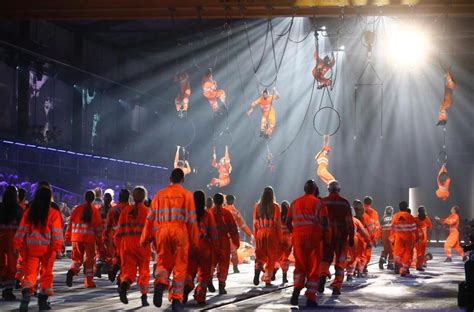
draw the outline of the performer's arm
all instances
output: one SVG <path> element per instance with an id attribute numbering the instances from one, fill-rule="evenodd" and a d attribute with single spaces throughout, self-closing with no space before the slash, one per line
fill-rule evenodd
<path id="1" fill-rule="evenodd" d="M 179 158 L 179 154 L 180 146 L 177 146 L 177 148 L 174 161 L 174 168 L 177 168 L 178 166 Z"/>
<path id="2" fill-rule="evenodd" d="M 258 100 L 256 100 L 252 102 L 250 106 L 247 110 L 247 115 L 249 115 L 249 117 L 252 113 L 254 109 L 258 104 Z"/>
<path id="3" fill-rule="evenodd" d="M 211 163 L 212 166 L 217 169 L 218 167 L 218 165 L 216 161 L 216 150 L 214 145 L 213 150 L 213 154 L 212 158 Z"/>
<path id="4" fill-rule="evenodd" d="M 225 153 L 224 157 L 230 162 L 230 156 L 228 150 L 228 146 L 225 146 Z"/>
<path id="5" fill-rule="evenodd" d="M 280 96 L 275 86 L 273 89 L 273 100 L 277 100 L 281 97 Z"/>

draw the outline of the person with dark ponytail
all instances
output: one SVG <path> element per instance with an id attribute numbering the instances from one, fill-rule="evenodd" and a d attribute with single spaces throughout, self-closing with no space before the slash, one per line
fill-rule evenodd
<path id="1" fill-rule="evenodd" d="M 68 287 L 72 287 L 73 276 L 78 274 L 82 265 L 84 264 L 86 277 L 84 283 L 86 288 L 94 288 L 95 284 L 93 280 L 94 274 L 95 254 L 96 244 L 99 248 L 102 244 L 102 219 L 99 210 L 93 208 L 92 204 L 95 198 L 95 194 L 92 190 L 85 193 L 85 203 L 75 207 L 71 215 L 69 224 L 68 224 L 65 237 L 67 242 L 72 242 L 72 256 L 71 254 L 72 263 L 70 268 L 67 273 L 66 284 Z"/>
<path id="2" fill-rule="evenodd" d="M 428 230 L 432 230 L 432 222 L 430 218 L 427 214 L 427 209 L 423 206 L 418 207 L 418 215 L 415 219 L 417 225 L 418 231 L 418 237 L 417 241 L 415 245 L 416 251 L 416 269 L 419 271 L 425 271 L 423 266 L 426 266 L 426 251 L 428 239 Z"/>
<path id="3" fill-rule="evenodd" d="M 5 190 L 2 197 L 2 202 L 0 205 L 0 256 L 3 261 L 0 261 L 0 279 L 5 288 L 2 292 L 2 298 L 7 301 L 12 301 L 16 299 L 13 293 L 13 289 L 15 282 L 16 265 L 18 256 L 14 252 L 13 246 L 12 242 L 19 224 L 23 211 L 18 204 L 18 194 L 15 186 L 10 185 Z"/>
<path id="4" fill-rule="evenodd" d="M 51 306 L 47 301 L 48 297 L 54 294 L 53 289 L 53 268 L 56 257 L 56 253 L 62 251 L 63 241 L 63 227 L 60 212 L 51 207 L 51 190 L 44 187 L 39 187 L 36 191 L 33 200 L 23 215 L 13 242 L 13 245 L 17 255 L 21 249 L 23 256 L 23 266 L 24 276 L 21 282 L 22 288 L 22 297 L 20 305 L 20 311 L 27 311 L 31 295 L 34 291 L 36 287 L 38 274 L 40 275 L 40 290 L 38 296 L 38 304 L 39 310 L 50 310 Z"/>

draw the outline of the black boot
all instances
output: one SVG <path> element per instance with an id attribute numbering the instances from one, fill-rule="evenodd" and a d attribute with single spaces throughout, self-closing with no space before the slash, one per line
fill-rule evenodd
<path id="1" fill-rule="evenodd" d="M 103 263 L 100 262 L 96 264 L 96 270 L 94 276 L 98 278 L 101 278 L 102 276 L 102 271 Z"/>
<path id="2" fill-rule="evenodd" d="M 161 284 L 158 283 L 154 288 L 153 304 L 157 307 L 161 307 L 162 303 L 163 292 L 165 288 L 165 285 Z"/>
<path id="3" fill-rule="evenodd" d="M 21 288 L 21 284 L 20 280 L 16 279 L 15 282 L 15 289 L 20 289 Z"/>
<path id="4" fill-rule="evenodd" d="M 122 282 L 119 287 L 118 290 L 120 301 L 125 304 L 128 304 L 127 292 L 128 288 L 128 283 L 124 282 Z"/>
<path id="5" fill-rule="evenodd" d="M 233 272 L 236 273 L 240 273 L 240 272 L 237 265 L 234 265 L 233 268 Z"/>
<path id="6" fill-rule="evenodd" d="M 387 265 L 387 269 L 390 270 L 394 270 L 395 269 L 394 266 L 393 262 L 391 262 L 389 261 Z"/>
<path id="7" fill-rule="evenodd" d="M 194 289 L 188 286 L 186 286 L 184 287 L 183 296 L 183 303 L 187 303 L 189 294 L 189 293 Z"/>
<path id="8" fill-rule="evenodd" d="M 75 275 L 73 271 L 70 268 L 67 273 L 66 280 L 66 284 L 68 287 L 72 287 L 73 277 Z"/>
<path id="9" fill-rule="evenodd" d="M 219 295 L 223 295 L 227 294 L 227 291 L 225 289 L 225 284 L 223 283 L 219 283 Z"/>
<path id="10" fill-rule="evenodd" d="M 30 301 L 31 295 L 30 289 L 26 288 L 22 290 L 22 298 L 20 302 L 20 306 L 19 311 L 22 312 L 27 312 L 28 310 L 28 306 Z"/>
<path id="11" fill-rule="evenodd" d="M 111 282 L 114 282 L 116 278 L 117 274 L 120 269 L 120 266 L 117 264 L 115 264 L 112 269 L 112 270 L 108 272 L 108 277 Z"/>
<path id="12" fill-rule="evenodd" d="M 333 292 L 332 294 L 333 296 L 337 296 L 341 295 L 341 293 L 340 288 L 333 288 Z"/>
<path id="13" fill-rule="evenodd" d="M 351 275 L 347 275 L 346 280 L 348 282 L 354 281 L 353 280 L 353 276 Z"/>
<path id="14" fill-rule="evenodd" d="M 172 302 L 172 311 L 181 311 L 182 309 L 182 304 L 179 300 L 175 299 L 173 299 Z"/>
<path id="15" fill-rule="evenodd" d="M 379 269 L 382 270 L 384 269 L 384 265 L 386 261 L 385 262 L 385 258 L 381 257 L 380 256 L 379 263 Z"/>
<path id="16" fill-rule="evenodd" d="M 274 269 L 271 279 L 271 281 L 275 281 L 276 277 L 276 272 L 277 274 L 278 269 Z"/>
<path id="17" fill-rule="evenodd" d="M 295 305 L 296 306 L 298 305 L 298 301 L 301 289 L 295 287 L 293 291 L 292 296 L 290 301 L 291 305 Z"/>
<path id="18" fill-rule="evenodd" d="M 444 262 L 452 262 L 452 258 L 451 257 L 447 257 Z"/>
<path id="19" fill-rule="evenodd" d="M 2 292 L 2 298 L 6 301 L 15 301 L 16 299 L 15 295 L 13 293 L 13 289 L 11 288 L 5 288 Z"/>
<path id="20" fill-rule="evenodd" d="M 211 278 L 208 283 L 207 289 L 208 287 L 209 292 L 213 293 L 217 291 L 216 290 L 213 284 L 212 278 Z"/>
<path id="21" fill-rule="evenodd" d="M 318 303 L 315 301 L 307 299 L 306 303 L 306 307 L 311 308 L 316 308 L 318 307 Z"/>
<path id="22" fill-rule="evenodd" d="M 147 294 L 142 294 L 141 297 L 141 302 L 143 307 L 148 306 L 149 306 L 149 304 L 147 300 Z"/>
<path id="23" fill-rule="evenodd" d="M 282 280 L 284 284 L 287 283 L 288 283 L 287 274 L 285 271 L 283 274 L 283 276 Z"/>
<path id="24" fill-rule="evenodd" d="M 398 275 L 399 273 L 400 275 L 400 266 L 397 264 L 395 264 L 394 269 L 394 273 Z"/>
<path id="25" fill-rule="evenodd" d="M 261 270 L 259 269 L 255 269 L 254 277 L 253 280 L 253 284 L 256 286 L 260 285 L 259 284 Z"/>
<path id="26" fill-rule="evenodd" d="M 39 294 L 38 297 L 38 309 L 41 311 L 47 310 L 51 310 L 51 306 L 50 305 L 47 301 L 47 300 L 49 296 L 44 294 Z"/>
<path id="27" fill-rule="evenodd" d="M 326 276 L 321 276 L 323 277 L 320 277 L 318 285 L 318 292 L 320 293 L 324 293 L 325 287 L 326 282 L 327 278 Z"/>

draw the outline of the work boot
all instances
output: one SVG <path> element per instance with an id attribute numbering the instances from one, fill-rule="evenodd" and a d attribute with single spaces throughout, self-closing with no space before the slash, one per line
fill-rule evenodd
<path id="1" fill-rule="evenodd" d="M 186 285 L 184 288 L 183 295 L 183 303 L 187 303 L 189 294 L 193 289 L 194 288 L 190 288 L 192 287 Z"/>
<path id="2" fill-rule="evenodd" d="M 207 285 L 209 292 L 213 293 L 216 292 L 215 286 L 213 284 L 212 278 L 211 278 L 208 283 L 208 287 Z"/>
<path id="3" fill-rule="evenodd" d="M 13 293 L 13 289 L 11 288 L 5 288 L 2 292 L 2 298 L 6 301 L 15 301 L 16 299 L 15 295 Z"/>
<path id="4" fill-rule="evenodd" d="M 325 287 L 326 282 L 327 278 L 326 276 L 321 276 L 319 280 L 318 287 L 318 292 L 320 293 L 324 293 Z"/>
<path id="5" fill-rule="evenodd" d="M 267 282 L 265 283 L 265 287 L 272 287 L 275 285 L 271 284 L 273 283 Z"/>
<path id="6" fill-rule="evenodd" d="M 141 297 L 141 302 L 143 307 L 148 306 L 149 306 L 149 304 L 147 300 L 147 294 L 142 294 Z"/>
<path id="7" fill-rule="evenodd" d="M 340 288 L 333 288 L 332 296 L 333 294 L 333 296 L 337 296 L 341 295 L 341 291 Z"/>
<path id="8" fill-rule="evenodd" d="M 354 281 L 353 280 L 353 276 L 351 275 L 347 275 L 346 280 L 348 282 Z"/>
<path id="9" fill-rule="evenodd" d="M 225 284 L 223 283 L 219 283 L 219 295 L 223 295 L 227 294 L 227 291 L 225 289 Z"/>
<path id="10" fill-rule="evenodd" d="M 128 285 L 126 282 L 122 282 L 119 287 L 118 290 L 120 301 L 125 304 L 128 304 L 128 300 L 127 295 Z"/>
<path id="11" fill-rule="evenodd" d="M 19 279 L 16 279 L 15 282 L 15 289 L 20 289 L 21 287 L 21 283 Z"/>
<path id="12" fill-rule="evenodd" d="M 277 274 L 278 269 L 275 269 L 272 274 L 271 281 L 275 281 L 276 277 L 276 272 Z"/>
<path id="13" fill-rule="evenodd" d="M 366 265 L 363 270 L 363 273 L 368 273 L 368 270 Z"/>
<path id="14" fill-rule="evenodd" d="M 379 269 L 382 270 L 384 269 L 384 264 L 386 263 L 385 258 L 381 257 L 380 256 L 379 263 Z"/>
<path id="15" fill-rule="evenodd" d="M 102 277 L 102 270 L 103 264 L 104 263 L 100 262 L 96 264 L 96 269 L 94 275 L 95 277 L 100 278 Z"/>
<path id="16" fill-rule="evenodd" d="M 285 271 L 283 274 L 283 276 L 282 280 L 284 284 L 287 283 L 288 283 L 287 274 Z"/>
<path id="17" fill-rule="evenodd" d="M 389 262 L 387 265 L 387 270 L 394 270 L 395 268 L 393 262 Z"/>
<path id="18" fill-rule="evenodd" d="M 154 287 L 153 304 L 157 307 L 161 307 L 162 303 L 163 292 L 165 288 L 165 285 L 159 283 Z"/>
<path id="19" fill-rule="evenodd" d="M 108 272 L 108 277 L 111 282 L 114 282 L 116 278 L 118 271 L 120 270 L 120 266 L 117 264 L 113 265 L 113 266 L 112 270 Z"/>
<path id="20" fill-rule="evenodd" d="M 419 267 L 415 269 L 418 271 L 423 272 L 426 270 L 422 267 Z"/>
<path id="21" fill-rule="evenodd" d="M 26 288 L 22 290 L 22 298 L 20 302 L 20 306 L 19 311 L 22 312 L 27 312 L 28 310 L 28 306 L 30 301 L 31 295 L 30 289 L 28 288 Z"/>
<path id="22" fill-rule="evenodd" d="M 181 311 L 182 309 L 182 303 L 177 299 L 173 299 L 172 302 L 172 311 Z"/>
<path id="23" fill-rule="evenodd" d="M 47 300 L 49 296 L 44 294 L 39 294 L 38 297 L 38 307 L 39 311 L 50 310 L 51 310 L 51 306 L 50 305 L 47 301 Z"/>
<path id="24" fill-rule="evenodd" d="M 70 268 L 67 273 L 66 280 L 66 284 L 68 287 L 72 287 L 74 273 Z"/>
<path id="25" fill-rule="evenodd" d="M 452 258 L 451 257 L 447 257 L 444 262 L 452 262 Z"/>
<path id="26" fill-rule="evenodd" d="M 306 303 L 306 307 L 311 308 L 316 308 L 318 307 L 318 303 L 315 301 L 307 299 Z"/>
<path id="27" fill-rule="evenodd" d="M 233 268 L 233 272 L 236 273 L 240 273 L 239 268 L 238 270 L 238 265 L 234 265 Z"/>
<path id="28" fill-rule="evenodd" d="M 395 274 L 398 274 L 396 275 L 400 274 L 400 266 L 397 264 L 395 264 L 394 269 Z"/>
<path id="29" fill-rule="evenodd" d="M 290 301 L 291 305 L 297 306 L 298 305 L 298 301 L 301 290 L 301 288 L 297 288 L 295 287 L 293 291 L 292 296 Z"/>
<path id="30" fill-rule="evenodd" d="M 255 269 L 254 277 L 253 280 L 253 284 L 256 286 L 260 285 L 259 284 L 261 270 L 259 269 Z"/>

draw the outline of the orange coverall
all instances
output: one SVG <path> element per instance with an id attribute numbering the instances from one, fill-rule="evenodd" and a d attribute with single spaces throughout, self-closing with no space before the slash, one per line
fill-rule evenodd
<path id="1" fill-rule="evenodd" d="M 150 269 L 149 267 L 151 255 L 151 249 L 150 245 L 143 247 L 140 244 L 140 239 L 149 210 L 142 202 L 136 205 L 130 205 L 124 208 L 120 215 L 117 226 L 115 237 L 116 246 L 119 251 L 121 262 L 121 268 L 120 281 L 126 282 L 130 285 L 135 282 L 138 270 L 138 283 L 141 294 L 147 294 L 150 276 Z"/>
<path id="2" fill-rule="evenodd" d="M 439 112 L 438 123 L 437 125 L 445 125 L 447 122 L 448 118 L 447 114 L 447 110 L 451 107 L 452 103 L 454 89 L 456 88 L 456 83 L 454 80 L 450 71 L 448 71 L 445 75 L 445 88 L 443 100 L 440 106 Z"/>
<path id="3" fill-rule="evenodd" d="M 214 259 L 215 263 L 214 266 L 217 266 L 217 277 L 220 285 L 225 287 L 230 263 L 230 244 L 229 237 L 233 244 L 240 245 L 240 241 L 237 226 L 230 212 L 222 207 L 218 208 L 215 206 L 208 210 L 213 215 L 216 222 L 218 237 L 218 247 L 214 251 Z M 211 271 L 214 272 L 214 267 Z"/>
<path id="4" fill-rule="evenodd" d="M 316 66 L 312 69 L 312 74 L 314 78 L 318 83 L 318 89 L 322 88 L 323 87 L 328 87 L 332 85 L 332 80 L 325 77 L 326 75 L 332 68 L 335 64 L 335 58 L 331 58 L 333 59 L 327 64 L 320 58 L 317 51 L 314 54 L 314 58 L 316 61 Z"/>
<path id="5" fill-rule="evenodd" d="M 218 236 L 216 223 L 213 214 L 207 211 L 205 211 L 199 223 L 199 241 L 197 246 L 190 249 L 189 256 L 189 260 L 187 270 L 187 274 L 185 283 L 190 289 L 194 289 L 194 280 L 197 274 L 197 282 L 198 284 L 194 292 L 194 297 L 197 302 L 205 302 L 208 283 L 212 276 L 212 251 L 218 249 Z"/>
<path id="6" fill-rule="evenodd" d="M 448 172 L 445 165 L 443 165 L 440 170 L 438 174 L 437 179 L 438 188 L 436 191 L 436 196 L 440 199 L 444 201 L 448 199 L 449 195 L 449 188 L 451 180 L 451 179 L 447 174 Z M 444 182 L 440 180 L 440 178 L 442 174 L 446 174 L 446 178 Z"/>
<path id="7" fill-rule="evenodd" d="M 274 96 L 269 95 L 266 99 L 262 95 L 253 103 L 257 103 L 260 107 L 262 114 L 260 127 L 260 131 L 265 133 L 269 137 L 271 137 L 276 123 L 276 114 L 273 105 Z"/>
<path id="8" fill-rule="evenodd" d="M 120 215 L 123 210 L 128 204 L 128 203 L 119 202 L 118 204 L 114 206 L 108 211 L 106 219 L 105 226 L 103 234 L 103 239 L 106 250 L 106 256 L 105 260 L 108 265 L 120 265 L 119 250 L 118 252 L 117 247 L 115 241 L 116 227 L 117 227 Z"/>
<path id="9" fill-rule="evenodd" d="M 367 230 L 369 233 L 371 241 L 371 245 L 374 246 L 377 240 L 381 238 L 381 227 L 380 225 L 378 212 L 370 205 L 366 205 L 364 204 L 365 213 L 370 217 L 371 221 L 369 224 L 364 224 L 367 226 Z M 372 247 L 368 248 L 366 248 L 366 259 L 367 263 L 369 263 L 371 258 L 372 252 Z"/>
<path id="10" fill-rule="evenodd" d="M 332 287 L 340 289 L 342 286 L 344 276 L 348 250 L 348 239 L 354 239 L 355 231 L 351 209 L 351 207 L 348 201 L 337 193 L 330 193 L 327 197 L 323 198 L 323 202 L 327 206 L 328 214 L 330 236 L 330 240 L 323 245 L 323 258 L 321 266 L 321 275 L 325 276 L 329 278 L 331 276 L 329 269 L 331 262 L 335 256 L 335 278 L 331 285 Z"/>
<path id="11" fill-rule="evenodd" d="M 227 205 L 223 207 L 232 214 L 235 222 L 240 230 L 250 237 L 253 235 L 250 229 L 247 225 L 241 214 L 238 210 L 234 205 Z M 237 250 L 240 246 L 240 243 L 238 246 L 234 245 L 231 241 L 231 261 L 233 265 L 234 266 L 238 265 L 239 261 L 238 257 Z"/>
<path id="12" fill-rule="evenodd" d="M 405 274 L 409 269 L 413 255 L 413 252 L 417 236 L 417 227 L 415 219 L 410 213 L 404 211 L 400 211 L 394 215 L 392 221 L 391 237 L 394 242 L 393 254 L 395 263 L 400 269 L 400 274 Z"/>
<path id="13" fill-rule="evenodd" d="M 30 289 L 32 293 L 36 287 L 38 274 L 40 272 L 40 293 L 46 295 L 50 296 L 54 294 L 53 287 L 53 267 L 56 257 L 56 253 L 61 251 L 63 244 L 63 227 L 60 212 L 50 207 L 45 226 L 36 226 L 30 223 L 27 219 L 27 212 L 24 213 L 13 241 L 13 248 L 16 250 L 23 250 L 23 266 L 24 276 L 21 282 L 22 287 Z"/>
<path id="14" fill-rule="evenodd" d="M 416 264 L 416 268 L 422 268 L 426 261 L 425 256 L 428 238 L 428 229 L 431 230 L 432 228 L 432 223 L 431 219 L 427 216 L 421 221 L 418 216 L 415 219 L 417 225 L 418 231 L 418 239 L 416 245 L 415 244 L 417 259 Z"/>
<path id="15" fill-rule="evenodd" d="M 329 159 L 328 154 L 330 150 L 330 146 L 324 145 L 321 150 L 315 157 L 315 159 L 317 163 L 317 169 L 316 174 L 322 181 L 328 185 L 332 182 L 336 180 L 334 176 L 328 171 Z"/>
<path id="16" fill-rule="evenodd" d="M 311 301 L 316 301 L 316 295 L 320 274 L 319 270 L 321 258 L 321 246 L 323 239 L 328 239 L 328 229 L 324 222 L 327 223 L 328 213 L 327 208 L 320 199 L 311 194 L 304 194 L 292 202 L 288 211 L 287 220 L 287 226 L 292 232 L 292 236 L 293 250 L 295 259 L 294 282 L 294 287 L 301 289 L 307 287 L 305 295 Z"/>
<path id="17" fill-rule="evenodd" d="M 225 103 L 225 91 L 220 89 L 217 89 L 217 85 L 216 81 L 211 77 L 213 76 L 205 75 L 202 80 L 202 82 L 203 96 L 208 99 L 210 105 L 213 112 L 215 113 L 219 111 L 218 98 L 221 102 Z"/>
<path id="18" fill-rule="evenodd" d="M 230 184 L 230 174 L 232 171 L 232 167 L 230 163 L 230 159 L 225 159 L 225 157 L 223 157 L 218 164 L 214 158 L 213 158 L 211 162 L 211 165 L 217 170 L 219 174 L 218 178 L 212 178 L 209 185 L 213 186 L 224 187 Z"/>
<path id="19" fill-rule="evenodd" d="M 354 217 L 353 216 L 353 221 L 355 230 L 354 241 L 354 246 L 349 248 L 348 257 L 348 261 L 346 265 L 347 275 L 352 276 L 355 270 L 362 273 L 367 263 L 366 258 L 366 250 L 367 244 L 371 243 L 369 234 L 360 220 Z"/>
<path id="20" fill-rule="evenodd" d="M 454 248 L 458 254 L 462 257 L 464 257 L 464 252 L 459 242 L 459 226 L 460 220 L 458 214 L 452 212 L 447 218 L 441 219 L 441 223 L 449 226 L 449 234 L 444 245 L 444 250 L 447 257 L 451 257 L 452 255 L 451 249 Z"/>
<path id="21" fill-rule="evenodd" d="M 10 223 L 6 224 L 0 224 L 0 280 L 2 284 L 5 288 L 13 288 L 15 284 L 16 270 L 17 263 L 18 259 L 18 255 L 14 254 L 13 241 L 22 215 L 23 209 L 19 207 L 17 213 L 19 219 L 15 218 Z"/>
<path id="22" fill-rule="evenodd" d="M 387 260 L 389 264 L 393 263 L 393 253 L 392 242 L 390 241 L 391 229 L 392 216 L 385 216 L 382 223 L 381 227 L 382 237 L 381 235 L 381 240 L 383 248 L 381 255 L 381 257 Z"/>
<path id="23" fill-rule="evenodd" d="M 156 240 L 157 256 L 154 285 L 160 284 L 170 286 L 169 278 L 172 272 L 173 278 L 168 295 L 169 300 L 176 299 L 182 301 L 187 268 L 188 264 L 189 248 L 198 245 L 198 231 L 193 194 L 189 191 L 179 184 L 170 184 L 169 186 L 157 192 L 152 201 L 151 210 L 147 218 L 140 242 L 142 244 L 150 242 L 151 237 L 154 235 Z"/>
<path id="24" fill-rule="evenodd" d="M 281 230 L 282 234 L 279 259 L 277 264 L 277 268 L 281 268 L 283 273 L 287 273 L 289 269 L 290 262 L 289 257 L 292 251 L 292 236 L 290 231 L 285 223 L 281 223 Z"/>
<path id="25" fill-rule="evenodd" d="M 179 91 L 175 99 L 175 104 L 177 112 L 182 111 L 188 111 L 189 99 L 191 95 L 191 88 L 188 74 L 184 72 L 176 76 L 174 80 L 175 82 L 179 83 Z"/>
<path id="26" fill-rule="evenodd" d="M 88 288 L 95 287 L 95 283 L 93 282 L 95 259 L 95 251 L 96 245 L 101 247 L 102 241 L 102 232 L 103 232 L 101 215 L 100 215 L 99 210 L 92 208 L 92 217 L 90 223 L 86 223 L 81 219 L 83 211 L 87 206 L 87 204 L 81 204 L 74 209 L 71 215 L 66 231 L 65 238 L 67 242 L 72 242 L 72 252 L 71 256 L 72 262 L 70 269 L 76 274 L 80 271 L 81 266 L 84 264 L 86 277 L 84 281 L 85 287 Z"/>
<path id="27" fill-rule="evenodd" d="M 277 204 L 273 204 L 273 215 L 270 219 L 263 217 L 258 217 L 258 211 L 260 208 L 260 204 L 256 204 L 254 208 L 253 219 L 256 247 L 255 252 L 256 256 L 255 263 L 255 269 L 257 269 L 265 272 L 262 277 L 262 281 L 266 283 L 271 283 L 271 280 L 276 263 L 280 255 L 281 237 L 282 237 L 281 230 L 281 215 L 280 206 Z"/>

